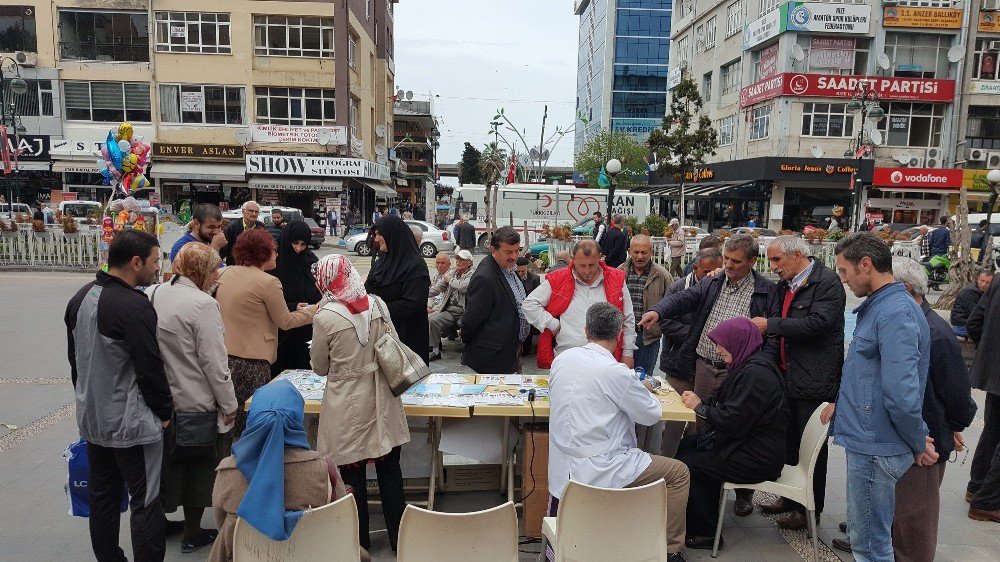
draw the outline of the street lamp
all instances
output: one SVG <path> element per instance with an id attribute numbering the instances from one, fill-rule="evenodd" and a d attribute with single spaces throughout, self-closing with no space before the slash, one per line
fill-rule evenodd
<path id="1" fill-rule="evenodd" d="M 1000 170 L 996 169 L 991 169 L 985 177 L 991 188 L 991 195 L 988 203 L 987 216 L 987 243 L 984 247 L 984 251 L 988 248 L 992 248 L 992 234 L 993 230 L 992 225 L 992 215 L 994 207 L 1000 194 L 998 190 L 1000 187 Z"/>
<path id="2" fill-rule="evenodd" d="M 613 205 L 615 189 L 615 178 L 621 171 L 622 167 L 621 163 L 618 159 L 612 158 L 606 163 L 605 168 L 607 174 L 609 178 L 607 213 L 609 221 L 613 212 Z"/>
<path id="3" fill-rule="evenodd" d="M 863 80 L 858 83 L 857 88 L 852 98 L 846 105 L 846 109 L 852 112 L 860 114 L 861 121 L 856 138 L 852 139 L 849 149 L 844 154 L 845 159 L 855 158 L 858 162 L 852 175 L 851 214 L 849 228 L 856 228 L 860 222 L 859 218 L 860 192 L 861 188 L 858 176 L 863 158 L 868 156 L 874 159 L 874 146 L 882 142 L 876 138 L 881 135 L 876 128 L 877 123 L 886 116 L 881 106 L 879 97 L 873 86 L 868 82 Z M 869 127 L 869 120 L 873 121 Z"/>
<path id="4" fill-rule="evenodd" d="M 10 57 L 0 57 L 0 126 L 13 128 L 14 137 L 14 151 L 19 144 L 19 135 L 27 133 L 26 129 L 17 117 L 12 97 L 14 95 L 24 95 L 28 90 L 28 83 L 20 77 L 20 66 L 16 60 Z M 11 213 L 13 213 L 13 207 L 14 199 L 11 187 L 12 178 L 7 177 L 7 187 Z M 15 76 L 8 80 L 6 79 L 4 65 L 9 63 L 8 68 L 13 68 Z M 0 151 L 8 151 L 12 147 L 8 141 L 5 146 L 0 147 Z"/>

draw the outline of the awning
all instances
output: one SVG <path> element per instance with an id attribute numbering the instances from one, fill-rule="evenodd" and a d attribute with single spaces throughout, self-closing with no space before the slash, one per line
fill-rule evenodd
<path id="1" fill-rule="evenodd" d="M 157 162 L 153 161 L 149 173 L 152 177 L 158 179 L 171 179 L 203 181 L 233 181 L 242 182 L 245 178 L 245 164 L 237 164 L 208 163 L 194 162 Z"/>
<path id="2" fill-rule="evenodd" d="M 87 160 L 62 160 L 54 161 L 52 165 L 52 171 L 60 173 L 91 173 L 96 174 L 101 172 L 95 163 L 95 159 L 92 158 Z"/>
<path id="3" fill-rule="evenodd" d="M 398 195 L 395 190 L 378 181 L 361 179 L 355 179 L 360 183 L 373 190 L 377 198 L 393 198 Z"/>
<path id="4" fill-rule="evenodd" d="M 684 197 L 701 196 L 709 196 L 730 189 L 753 183 L 749 181 L 731 181 L 733 182 L 684 183 Z M 681 184 L 666 184 L 664 185 L 652 185 L 633 188 L 632 192 L 648 193 L 655 196 L 674 197 L 680 197 Z"/>
<path id="5" fill-rule="evenodd" d="M 287 177 L 265 176 L 253 176 L 248 181 L 248 187 L 257 189 L 282 190 L 321 191 L 337 192 L 343 190 L 343 180 L 317 177 Z"/>

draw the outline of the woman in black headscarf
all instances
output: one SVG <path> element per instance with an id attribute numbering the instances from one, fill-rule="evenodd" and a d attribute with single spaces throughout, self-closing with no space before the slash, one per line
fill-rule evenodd
<path id="1" fill-rule="evenodd" d="M 312 265 L 318 261 L 317 257 L 309 248 L 311 237 L 310 229 L 304 221 L 298 220 L 289 223 L 281 232 L 278 242 L 278 254 L 276 267 L 271 273 L 279 279 L 289 311 L 295 311 L 300 303 L 316 304 L 321 298 L 311 271 Z M 278 338 L 277 358 L 271 368 L 273 376 L 287 369 L 311 369 L 309 343 L 312 338 L 312 323 L 288 331 L 280 330 Z"/>
<path id="2" fill-rule="evenodd" d="M 370 294 L 379 296 L 386 304 L 392 321 L 399 334 L 401 341 L 427 363 L 429 354 L 428 339 L 428 316 L 426 307 L 430 284 L 429 270 L 417 247 L 413 233 L 408 225 L 399 217 L 387 214 L 373 225 L 371 234 L 372 242 L 371 246 L 376 252 L 374 262 L 365 283 L 366 290 Z"/>

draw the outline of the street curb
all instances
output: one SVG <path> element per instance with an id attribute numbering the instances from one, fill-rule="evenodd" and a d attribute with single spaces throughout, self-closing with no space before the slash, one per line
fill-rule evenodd
<path id="1" fill-rule="evenodd" d="M 0 266 L 0 272 L 49 272 L 72 273 L 95 273 L 99 270 L 95 268 L 53 267 L 14 266 Z"/>

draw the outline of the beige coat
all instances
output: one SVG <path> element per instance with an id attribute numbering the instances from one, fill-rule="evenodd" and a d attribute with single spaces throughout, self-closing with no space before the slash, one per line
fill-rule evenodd
<path id="1" fill-rule="evenodd" d="M 179 412 L 219 412 L 219 431 L 223 432 L 232 427 L 223 423 L 222 414 L 235 412 L 238 406 L 228 366 L 227 350 L 224 340 L 224 328 L 218 302 L 200 289 L 187 277 L 179 277 L 175 283 L 167 282 L 146 288 L 157 315 L 157 338 L 172 396 L 175 410 Z"/>
<path id="2" fill-rule="evenodd" d="M 331 457 L 339 466 L 382 456 L 390 452 L 392 448 L 409 441 L 409 433 L 401 400 L 394 396 L 379 370 L 375 355 L 375 343 L 393 325 L 387 314 L 383 317 L 384 303 L 381 308 L 374 303 L 378 297 L 370 296 L 371 322 L 367 345 L 362 346 L 352 323 L 336 312 L 324 308 L 313 318 L 312 368 L 317 374 L 328 376 L 320 418 L 317 450 Z M 345 313 L 349 314 L 343 304 L 333 303 Z"/>
<path id="3" fill-rule="evenodd" d="M 305 312 L 290 312 L 284 298 L 280 281 L 275 277 L 255 267 L 232 266 L 226 268 L 220 275 L 216 297 L 220 305 L 225 326 L 225 344 L 230 355 L 247 359 L 259 359 L 274 363 L 276 359 L 278 329 L 288 330 L 309 324 L 312 315 Z"/>

